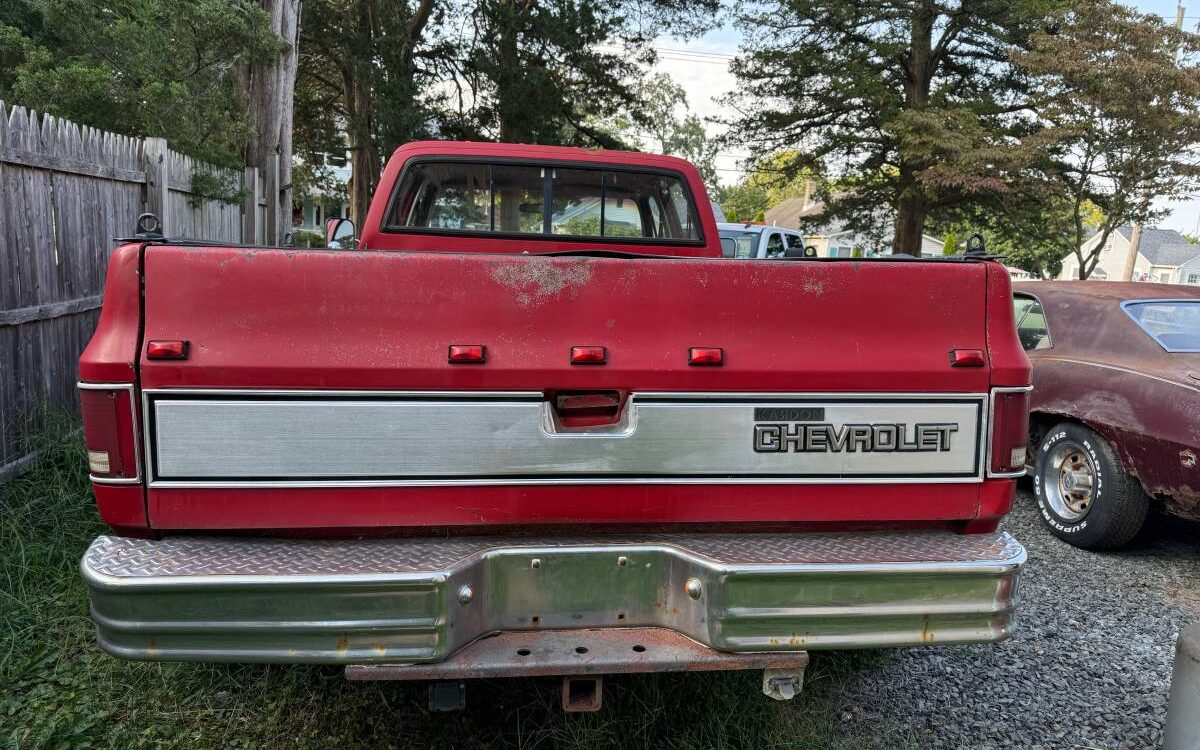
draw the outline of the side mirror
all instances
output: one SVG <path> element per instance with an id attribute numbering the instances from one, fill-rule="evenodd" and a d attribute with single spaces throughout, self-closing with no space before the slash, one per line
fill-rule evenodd
<path id="1" fill-rule="evenodd" d="M 327 247 L 333 249 L 352 248 L 354 244 L 355 227 L 353 221 L 346 218 L 331 218 L 326 220 L 325 227 L 325 238 Z"/>
<path id="2" fill-rule="evenodd" d="M 735 258 L 737 251 L 737 244 L 734 239 L 726 237 L 722 237 L 721 242 L 722 256 L 725 258 Z"/>

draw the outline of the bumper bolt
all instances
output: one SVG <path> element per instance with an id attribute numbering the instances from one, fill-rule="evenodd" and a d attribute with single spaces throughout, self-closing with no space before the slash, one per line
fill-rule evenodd
<path id="1" fill-rule="evenodd" d="M 685 590 L 689 597 L 693 599 L 699 599 L 702 593 L 702 586 L 700 581 L 696 578 L 689 578 L 685 584 Z"/>
<path id="2" fill-rule="evenodd" d="M 619 566 L 625 566 L 629 563 L 627 557 L 623 556 L 619 556 L 617 561 Z"/>
<path id="3" fill-rule="evenodd" d="M 473 588 L 469 585 L 463 585 L 458 592 L 458 600 L 461 605 L 468 605 L 473 601 L 474 595 Z"/>
<path id="4" fill-rule="evenodd" d="M 531 568 L 536 569 L 541 568 L 541 560 L 537 558 L 533 558 L 531 561 Z"/>

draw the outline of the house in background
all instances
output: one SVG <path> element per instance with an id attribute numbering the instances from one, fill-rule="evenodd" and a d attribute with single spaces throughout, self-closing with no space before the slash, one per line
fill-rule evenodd
<path id="1" fill-rule="evenodd" d="M 1133 280 L 1163 283 L 1200 285 L 1200 243 L 1196 243 L 1174 230 L 1146 228 L 1142 234 L 1134 267 Z M 1102 250 L 1098 263 L 1089 278 L 1093 280 L 1121 280 L 1127 259 L 1132 233 L 1131 227 L 1125 226 L 1113 231 Z M 1073 254 L 1064 260 L 1060 279 L 1077 279 L 1079 265 Z M 1085 257 L 1100 242 L 1100 236 L 1096 235 L 1082 247 Z"/>
<path id="2" fill-rule="evenodd" d="M 314 188 L 304 195 L 298 195 L 293 202 L 292 229 L 293 234 L 303 232 L 319 234 L 323 242 L 325 230 L 324 223 L 329 218 L 349 216 L 349 204 L 345 197 L 345 189 L 341 190 L 339 196 L 318 188 Z M 347 186 L 350 178 L 350 169 L 347 158 L 326 157 L 325 166 L 331 173 L 334 181 Z"/>
<path id="3" fill-rule="evenodd" d="M 809 189 L 802 196 L 785 200 L 765 212 L 764 218 L 767 225 L 797 230 L 804 232 L 806 245 L 815 246 L 818 257 L 852 257 L 856 248 L 860 250 L 861 257 L 872 257 L 891 254 L 892 237 L 888 236 L 878 237 L 869 237 L 846 228 L 841 222 L 833 222 L 815 226 L 804 223 L 822 215 L 825 209 L 824 204 L 813 198 Z M 920 252 L 921 257 L 942 256 L 944 247 L 943 241 L 923 234 Z"/>

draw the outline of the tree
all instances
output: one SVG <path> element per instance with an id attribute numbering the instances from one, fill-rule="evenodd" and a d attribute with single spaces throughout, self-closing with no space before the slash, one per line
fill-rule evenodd
<path id="1" fill-rule="evenodd" d="M 349 189 L 351 216 L 361 223 L 380 177 L 384 160 L 398 144 L 429 134 L 432 119 L 428 89 L 435 80 L 424 56 L 436 57 L 439 48 L 427 38 L 443 4 L 438 0 L 307 0 L 301 26 L 301 49 L 297 88 L 297 134 L 297 152 L 307 163 L 320 164 L 328 155 L 351 151 L 351 182 Z"/>
<path id="2" fill-rule="evenodd" d="M 722 189 L 720 203 L 729 221 L 749 221 L 762 220 L 765 211 L 790 198 L 816 195 L 818 182 L 812 171 L 802 165 L 804 160 L 799 152 L 792 150 L 784 150 L 759 158 L 751 169 L 738 184 Z"/>
<path id="3" fill-rule="evenodd" d="M 248 61 L 241 70 L 241 87 L 247 106 L 249 137 L 245 150 L 245 163 L 251 167 L 268 168 L 270 156 L 278 156 L 278 193 L 268 199 L 276 201 L 276 212 L 280 224 L 268 235 L 282 238 L 290 224 L 292 201 L 292 158 L 294 95 L 298 58 L 298 28 L 301 0 L 260 0 L 260 5 L 268 15 L 271 32 L 277 41 L 279 53 L 271 58 Z"/>
<path id="4" fill-rule="evenodd" d="M 758 155 L 789 147 L 801 151 L 800 165 L 828 174 L 853 189 L 824 193 L 828 218 L 839 219 L 858 231 L 877 232 L 889 217 L 894 225 L 894 252 L 918 254 L 927 218 L 966 203 L 1002 194 L 1028 153 L 1009 147 L 1025 125 L 1026 81 L 1010 60 L 1012 51 L 1026 48 L 1053 0 L 979 0 L 895 2 L 891 0 L 777 0 L 743 6 L 738 20 L 749 41 L 732 66 L 740 88 L 727 102 L 744 115 L 731 122 L 735 136 L 748 143 Z"/>
<path id="5" fill-rule="evenodd" d="M 1086 279 L 1092 273 L 1111 234 L 1123 225 L 1149 222 L 1162 214 L 1151 206 L 1155 198 L 1182 198 L 1200 191 L 1200 46 L 1200 36 L 1171 28 L 1158 18 L 1106 0 L 1075 0 L 1046 31 L 1035 35 L 1032 48 L 1016 57 L 1018 63 L 1036 80 L 1039 93 L 1035 104 L 1043 129 L 1034 136 L 1048 152 L 1037 177 L 1066 221 L 1056 222 L 1058 259 L 1073 255 L 1078 262 L 1079 278 Z"/>
<path id="6" fill-rule="evenodd" d="M 716 194 L 720 189 L 716 166 L 718 143 L 708 136 L 702 118 L 688 112 L 688 101 L 685 91 L 667 75 L 660 73 L 649 78 L 639 91 L 639 96 L 645 107 L 644 116 L 649 134 L 654 138 L 661 153 L 677 156 L 695 164 L 710 191 Z"/>
<path id="7" fill-rule="evenodd" d="M 235 73 L 239 67 L 267 61 L 278 53 L 277 37 L 271 34 L 268 16 L 258 5 L 232 0 L 124 0 L 118 3 L 95 0 L 7 0 L 0 7 L 0 97 L 80 123 L 127 135 L 168 137 L 173 148 L 218 166 L 239 167 L 252 129 Z"/>
<path id="8" fill-rule="evenodd" d="M 473 45 L 462 67 L 474 99 L 472 116 L 481 134 L 505 142 L 556 144 L 618 148 L 627 145 L 617 133 L 599 123 L 637 109 L 638 64 L 651 61 L 650 36 L 631 26 L 621 3 L 595 0 L 481 0 L 472 7 Z"/>

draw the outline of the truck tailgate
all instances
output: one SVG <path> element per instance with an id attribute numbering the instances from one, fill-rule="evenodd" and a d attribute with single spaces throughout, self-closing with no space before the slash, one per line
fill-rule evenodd
<path id="1" fill-rule="evenodd" d="M 188 340 L 186 360 L 140 362 L 150 521 L 159 528 L 389 527 L 542 524 L 944 521 L 974 519 L 988 502 L 984 477 L 989 367 L 951 367 L 949 349 L 986 350 L 986 268 L 983 264 L 939 262 L 820 262 L 385 253 L 150 246 L 144 258 L 144 340 Z M 560 408 L 560 396 L 616 399 L 614 410 L 578 420 Z M 450 345 L 483 345 L 487 356 L 482 364 L 451 364 L 446 356 Z M 689 347 L 721 348 L 720 366 L 690 366 Z M 571 364 L 572 346 L 604 347 L 603 364 Z"/>

